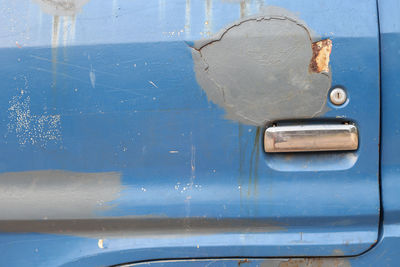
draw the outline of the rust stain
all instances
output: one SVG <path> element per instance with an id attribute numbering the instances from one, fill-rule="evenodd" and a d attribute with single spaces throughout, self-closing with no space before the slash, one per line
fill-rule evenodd
<path id="1" fill-rule="evenodd" d="M 239 260 L 238 262 L 238 266 L 241 266 L 243 264 L 249 263 L 251 262 L 247 259 L 242 259 L 244 260 Z"/>
<path id="2" fill-rule="evenodd" d="M 309 66 L 310 72 L 320 73 L 323 72 L 329 72 L 329 66 L 330 56 L 332 48 L 332 42 L 330 39 L 326 39 L 324 40 L 323 40 L 312 43 L 312 47 L 313 55 Z"/>
<path id="3" fill-rule="evenodd" d="M 281 262 L 278 267 L 349 267 L 351 266 L 348 260 L 343 259 L 323 258 L 309 258 L 307 259 L 291 259 L 287 261 Z"/>

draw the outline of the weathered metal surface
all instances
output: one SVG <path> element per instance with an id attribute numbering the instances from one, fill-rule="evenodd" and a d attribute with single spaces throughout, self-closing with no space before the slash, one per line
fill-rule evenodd
<path id="1" fill-rule="evenodd" d="M 82 2 L 73 14 L 44 12 L 42 5 L 29 0 L 0 1 L 0 53 L 2 89 L 0 93 L 0 170 L 5 176 L 9 174 L 30 172 L 41 173 L 50 178 L 49 173 L 59 173 L 58 179 L 67 180 L 61 173 L 69 172 L 94 177 L 98 174 L 110 174 L 119 181 L 109 186 L 115 194 L 105 194 L 105 209 L 82 209 L 64 220 L 59 216 L 71 205 L 45 204 L 56 212 L 52 220 L 35 220 L 30 231 L 25 234 L 21 211 L 15 215 L 16 221 L 1 221 L 7 232 L 0 235 L 0 265 L 22 265 L 50 266 L 67 265 L 96 266 L 161 258 L 301 256 L 332 256 L 340 249 L 343 255 L 359 254 L 369 248 L 377 239 L 379 213 L 378 158 L 379 90 L 377 25 L 374 1 L 367 1 L 362 5 L 346 0 L 322 4 L 318 1 L 268 1 L 268 5 L 278 6 L 293 13 L 321 38 L 315 41 L 330 39 L 333 45 L 329 63 L 333 85 L 344 85 L 352 97 L 347 104 L 337 107 L 323 100 L 330 110 L 320 114 L 320 119 L 353 119 L 360 128 L 360 148 L 357 152 L 322 156 L 302 155 L 283 158 L 266 156 L 263 152 L 260 126 L 248 126 L 224 118 L 226 110 L 210 102 L 196 79 L 191 47 L 200 39 L 213 36 L 228 25 L 260 14 L 266 5 L 261 1 L 142 1 Z M 149 222 L 154 218 L 161 218 L 156 227 L 174 233 L 169 238 L 160 238 L 158 233 L 133 237 L 147 227 L 139 222 Z M 259 232 L 240 224 L 249 220 L 267 222 Z M 40 192 L 32 181 L 23 190 L 16 185 L 18 196 L 25 192 Z M 76 190 L 65 186 L 68 195 L 88 190 L 91 200 L 93 189 L 83 185 Z M 239 220 L 232 233 L 219 224 L 233 219 Z M 312 49 L 309 41 L 309 58 L 304 63 L 304 71 L 308 72 Z M 167 218 L 179 223 L 182 229 L 170 227 Z M 47 208 L 37 213 L 41 216 L 51 215 Z M 12 185 L 4 185 L 3 191 L 12 192 Z M 62 182 L 57 182 L 57 191 L 61 193 Z M 128 228 L 128 221 L 140 229 Z M 206 226 L 193 225 L 193 219 Z M 89 223 L 95 223 L 90 235 Z M 101 202 L 102 195 L 92 198 Z M 249 75 L 254 68 L 244 69 Z M 123 223 L 108 223 L 114 219 Z M 120 236 L 125 231 L 131 232 L 126 236 Z"/>

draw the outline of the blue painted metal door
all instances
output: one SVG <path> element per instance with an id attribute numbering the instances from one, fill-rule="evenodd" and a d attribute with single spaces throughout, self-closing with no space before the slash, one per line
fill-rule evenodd
<path id="1" fill-rule="evenodd" d="M 0 56 L 1 67 L 0 116 L 0 249 L 0 261 L 17 265 L 33 262 L 37 265 L 103 265 L 152 259 L 215 257 L 324 256 L 360 254 L 373 245 L 378 237 L 379 211 L 379 47 L 376 2 L 372 0 L 358 1 L 227 1 L 208 0 L 204 1 L 73 1 L 15 0 L 1 1 Z M 268 123 L 285 119 L 311 121 L 350 121 L 358 126 L 360 143 L 358 151 L 276 155 L 266 154 L 263 149 L 263 132 Z M 322 73 L 296 66 L 312 55 L 312 43 L 328 39 L 332 42 L 329 69 Z M 345 87 L 349 98 L 345 105 L 335 106 L 328 101 L 329 89 L 335 86 Z M 271 45 L 262 38 L 271 38 Z"/>

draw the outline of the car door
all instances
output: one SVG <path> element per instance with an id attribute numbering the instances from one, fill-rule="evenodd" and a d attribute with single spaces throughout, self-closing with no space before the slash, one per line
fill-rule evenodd
<path id="1" fill-rule="evenodd" d="M 0 172 L 0 241 L 2 261 L 17 265 L 33 262 L 37 265 L 106 265 L 157 259 L 232 257 L 270 257 L 358 255 L 374 245 L 378 237 L 380 209 L 379 186 L 379 41 L 376 2 L 372 0 L 327 2 L 319 0 L 220 1 L 97 1 L 81 0 L 71 1 L 18 0 L 1 2 L 0 55 L 2 89 L 0 93 Z M 265 134 L 270 128 L 328 126 L 352 126 L 357 130 L 358 146 L 351 148 L 339 149 L 347 139 L 338 141 L 320 132 L 311 135 L 308 144 L 321 144 L 321 136 L 334 147 L 331 151 L 295 152 L 265 152 Z M 335 104 L 333 89 L 340 89 L 339 104 Z"/>

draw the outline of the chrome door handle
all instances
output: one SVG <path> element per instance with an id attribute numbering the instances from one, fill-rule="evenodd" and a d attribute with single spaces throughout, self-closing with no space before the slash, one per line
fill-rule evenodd
<path id="1" fill-rule="evenodd" d="M 356 126 L 349 124 L 318 124 L 316 125 L 304 125 L 282 126 L 273 126 L 266 129 L 264 137 L 264 150 L 269 153 L 282 152 L 298 152 L 321 151 L 337 151 L 356 150 L 358 147 L 358 131 Z"/>

